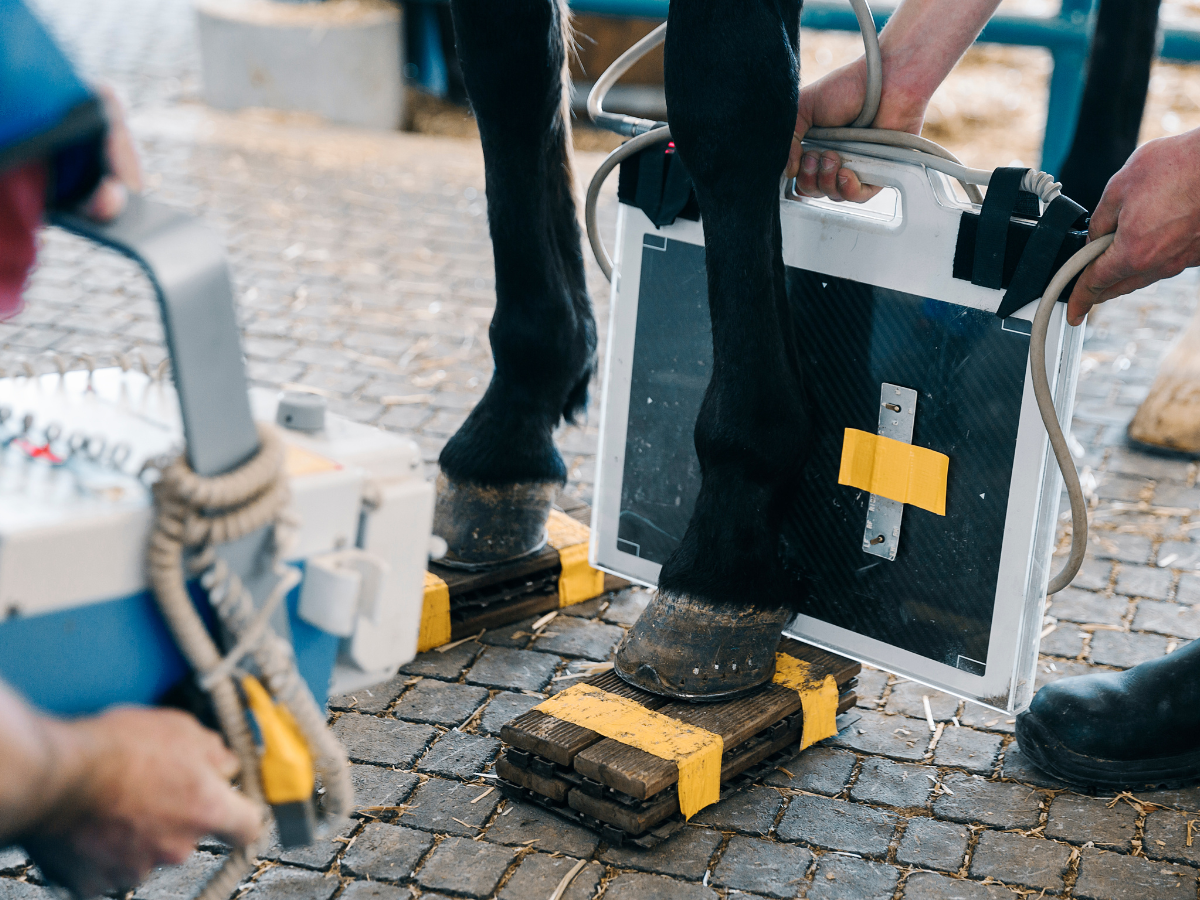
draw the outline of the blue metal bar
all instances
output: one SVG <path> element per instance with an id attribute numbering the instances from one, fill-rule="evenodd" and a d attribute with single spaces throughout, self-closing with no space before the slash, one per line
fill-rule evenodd
<path id="1" fill-rule="evenodd" d="M 1080 15 L 1077 8 L 1067 16 L 1037 17 L 996 14 L 983 30 L 978 41 L 986 43 L 1086 50 L 1090 34 L 1086 12 Z M 572 0 L 571 8 L 579 13 L 618 17 L 635 17 L 661 20 L 666 18 L 669 0 Z M 812 29 L 858 31 L 857 22 L 849 5 L 841 0 L 806 0 L 802 15 L 802 26 Z M 1163 41 L 1159 59 L 1166 61 L 1191 62 L 1200 61 L 1200 29 L 1185 27 L 1163 28 Z M 878 28 L 882 28 L 892 11 L 880 9 L 873 14 Z M 449 0 L 408 0 L 415 3 L 443 3 Z"/>
<path id="2" fill-rule="evenodd" d="M 415 80 L 426 92 L 439 97 L 444 97 L 448 91 L 448 69 L 442 46 L 441 32 L 437 9 L 427 4 L 411 7 L 408 27 L 415 30 L 417 38 L 413 43 L 416 51 L 415 58 L 410 60 L 417 67 L 417 76 Z"/>
<path id="3" fill-rule="evenodd" d="M 984 27 L 978 39 L 981 43 L 1042 47 L 1050 51 L 1055 61 L 1048 94 L 1046 126 L 1040 167 L 1054 174 L 1065 160 L 1073 136 L 1084 84 L 1097 0 L 1063 0 L 1059 14 L 1052 17 L 996 15 Z M 670 0 L 569 0 L 575 12 L 607 16 L 666 19 Z M 859 31 L 856 17 L 846 0 L 805 0 L 801 21 L 803 27 L 821 30 Z M 1174 62 L 1200 62 L 1200 29 L 1174 27 L 1163 29 L 1159 59 Z M 437 82 L 440 73 L 435 60 L 423 61 L 422 70 L 433 68 L 433 72 L 422 71 L 422 80 Z M 873 14 L 877 28 L 882 30 L 893 8 L 875 10 Z M 448 0 L 408 0 L 412 6 Z M 422 43 L 427 43 L 433 38 L 430 34 Z"/>
<path id="4" fill-rule="evenodd" d="M 985 26 L 979 38 L 979 42 L 1018 45 L 1086 49 L 1090 34 L 1086 15 L 1081 19 L 1072 18 L 996 15 Z M 858 31 L 857 19 L 849 5 L 841 0 L 806 0 L 802 14 L 801 23 L 803 27 L 824 30 Z M 609 0 L 576 0 L 572 7 L 583 13 L 585 6 L 607 7 Z M 893 10 L 876 10 L 873 15 L 877 28 L 882 29 Z M 651 5 L 659 0 L 640 0 L 642 4 Z M 630 0 L 618 0 L 623 4 Z"/>
<path id="5" fill-rule="evenodd" d="M 1046 123 L 1039 166 L 1044 171 L 1057 174 L 1066 158 L 1073 139 L 1086 78 L 1089 47 L 1093 31 L 1098 0 L 1062 0 L 1058 21 L 1080 30 L 1084 37 L 1082 43 L 1049 47 L 1053 57 L 1053 69 L 1048 90 Z"/>
<path id="6" fill-rule="evenodd" d="M 1169 28 L 1162 31 L 1162 42 L 1159 53 L 1159 59 L 1166 61 L 1183 62 L 1195 62 L 1200 61 L 1200 29 L 1190 28 Z"/>

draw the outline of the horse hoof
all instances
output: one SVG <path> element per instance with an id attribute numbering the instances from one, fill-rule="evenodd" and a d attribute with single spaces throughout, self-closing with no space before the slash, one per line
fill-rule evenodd
<path id="1" fill-rule="evenodd" d="M 455 568 L 479 569 L 502 565 L 539 552 L 547 544 L 546 522 L 560 486 L 557 482 L 529 482 L 495 486 L 456 481 L 438 473 L 433 532 L 447 541 L 448 551 L 437 563 Z"/>
<path id="2" fill-rule="evenodd" d="M 784 626 L 792 614 L 788 606 L 764 606 L 751 603 L 720 603 L 689 596 L 669 595 L 659 591 L 619 646 L 614 663 L 615 671 L 626 683 L 652 693 L 688 701 L 714 701 L 730 699 L 747 693 L 770 681 L 775 671 L 775 656 Z"/>

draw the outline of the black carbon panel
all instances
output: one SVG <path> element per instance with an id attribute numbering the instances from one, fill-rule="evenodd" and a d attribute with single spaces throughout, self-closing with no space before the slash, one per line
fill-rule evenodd
<path id="1" fill-rule="evenodd" d="M 662 564 L 682 539 L 700 487 L 700 472 L 693 441 L 694 424 L 711 371 L 712 344 L 703 247 L 647 234 L 643 248 L 641 277 L 618 534 L 618 549 Z"/>
<path id="2" fill-rule="evenodd" d="M 978 675 L 987 655 L 1029 340 L 990 313 L 789 268 L 789 293 L 798 311 L 810 385 L 815 441 L 780 537 L 785 561 L 797 577 L 797 608 L 811 616 Z M 681 537 L 700 484 L 691 431 L 708 379 L 712 349 L 701 248 L 648 235 L 643 257 L 619 532 L 619 549 L 662 563 Z M 861 550 L 868 494 L 836 483 L 845 428 L 876 432 L 881 383 L 887 381 L 919 392 L 913 442 L 949 455 L 946 517 L 906 506 L 897 559 L 891 563 Z"/>
<path id="3" fill-rule="evenodd" d="M 809 585 L 801 609 L 808 615 L 979 675 L 987 655 L 1029 343 L 1029 336 L 1004 330 L 1002 320 L 987 312 L 789 269 L 789 294 L 803 312 L 816 440 L 782 535 L 787 560 Z M 913 443 L 945 454 L 950 458 L 945 517 L 906 505 L 897 557 L 891 562 L 865 553 L 861 549 L 868 493 L 836 484 L 845 428 L 876 432 L 882 382 L 913 388 L 918 394 Z"/>

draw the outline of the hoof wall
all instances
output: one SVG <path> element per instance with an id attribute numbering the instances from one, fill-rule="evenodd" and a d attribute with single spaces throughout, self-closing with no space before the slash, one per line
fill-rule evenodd
<path id="1" fill-rule="evenodd" d="M 792 615 L 788 607 L 763 607 L 752 604 L 722 604 L 686 596 L 672 596 L 658 593 L 617 650 L 614 667 L 619 677 L 629 684 L 649 692 L 681 700 L 698 701 L 728 700 L 750 692 L 770 681 L 775 674 L 775 656 L 784 626 Z"/>
<path id="2" fill-rule="evenodd" d="M 488 486 L 455 481 L 439 473 L 434 518 L 433 533 L 447 541 L 447 553 L 438 563 L 452 568 L 481 569 L 502 565 L 539 552 L 547 544 L 546 522 L 560 486 L 556 483 L 521 483 L 498 486 Z"/>

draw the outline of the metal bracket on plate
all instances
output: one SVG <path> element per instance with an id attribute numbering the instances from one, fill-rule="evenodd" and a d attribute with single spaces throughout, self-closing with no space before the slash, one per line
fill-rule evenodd
<path id="1" fill-rule="evenodd" d="M 892 561 L 896 558 L 904 508 L 904 504 L 872 493 L 869 498 L 867 518 L 863 538 L 862 548 L 864 552 Z M 882 383 L 877 433 L 882 436 L 906 443 L 911 443 L 913 432 L 917 394 L 915 390 L 888 383 Z"/>

